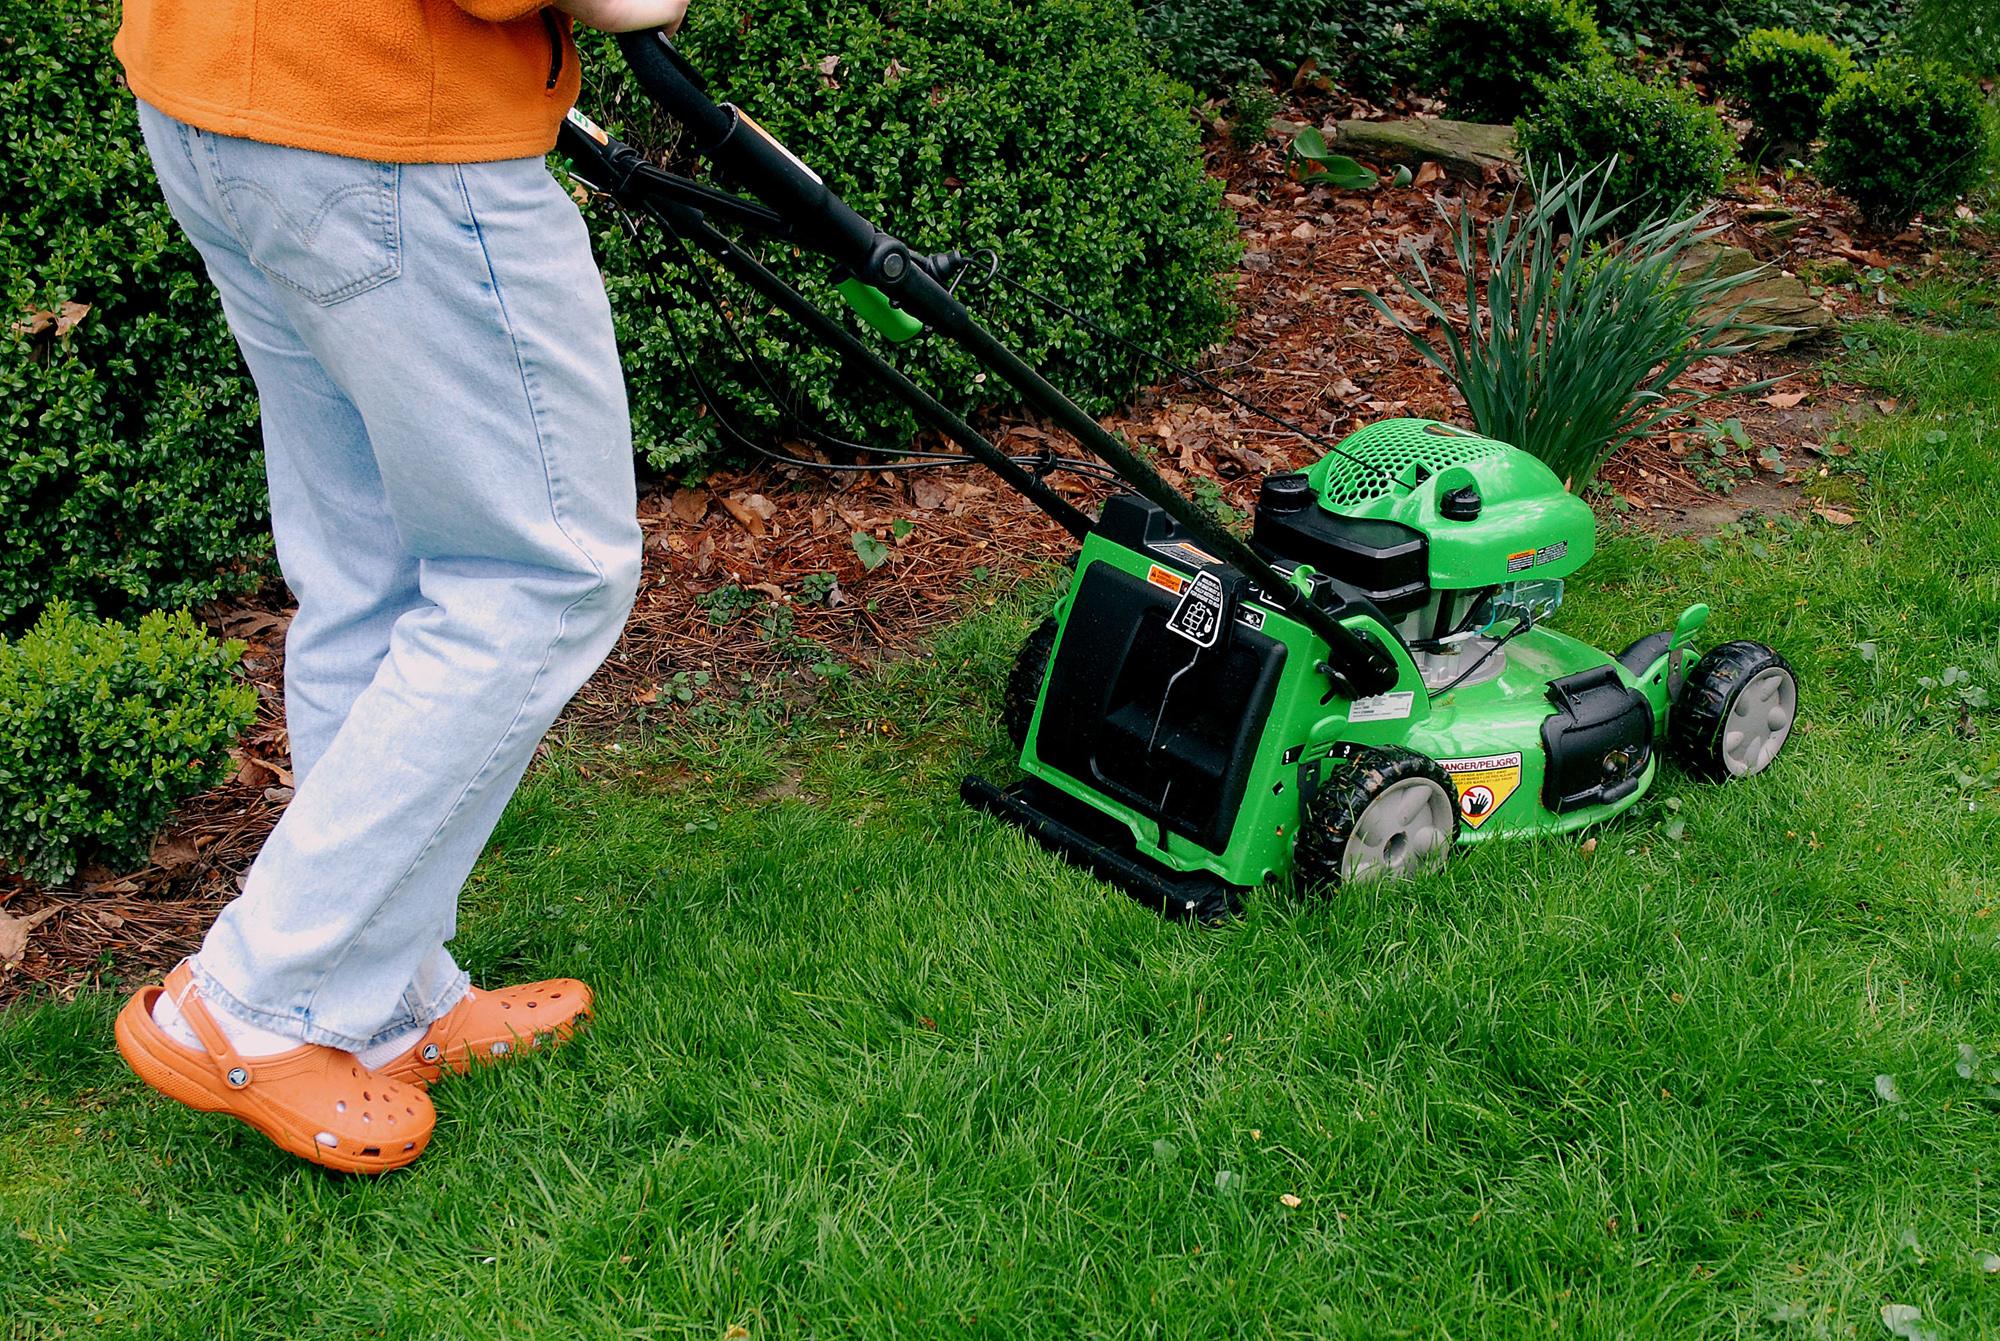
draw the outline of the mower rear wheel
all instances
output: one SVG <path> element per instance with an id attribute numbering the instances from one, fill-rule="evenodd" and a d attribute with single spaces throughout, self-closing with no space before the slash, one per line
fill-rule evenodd
<path id="1" fill-rule="evenodd" d="M 1006 733 L 1017 749 L 1024 748 L 1057 638 L 1058 626 L 1056 618 L 1051 614 L 1029 636 L 1018 653 L 1008 676 L 1004 693 L 1001 717 Z"/>
<path id="2" fill-rule="evenodd" d="M 1457 790 L 1450 776 L 1435 759 L 1391 746 L 1363 749 L 1344 765 L 1335 762 L 1308 804 L 1294 845 L 1295 873 L 1300 886 L 1328 891 L 1341 884 L 1410 877 L 1449 858 L 1460 830 Z"/>
<path id="3" fill-rule="evenodd" d="M 1668 744 L 1670 755 L 1690 774 L 1713 782 L 1756 775 L 1769 766 L 1788 739 L 1796 719 L 1798 697 L 1796 677 L 1783 657 L 1765 644 L 1745 640 L 1721 644 L 1699 658 L 1669 713 Z"/>

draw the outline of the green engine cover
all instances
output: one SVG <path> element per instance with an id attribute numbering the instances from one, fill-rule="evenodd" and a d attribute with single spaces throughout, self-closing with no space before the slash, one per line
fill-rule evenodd
<path id="1" fill-rule="evenodd" d="M 1351 434 L 1307 472 L 1323 508 L 1340 515 L 1395 521 L 1423 533 L 1428 539 L 1431 585 L 1437 589 L 1466 590 L 1533 578 L 1562 578 L 1580 568 L 1594 554 L 1595 518 L 1588 504 L 1570 493 L 1549 467 L 1520 449 L 1455 426 L 1428 420 L 1402 419 L 1377 422 Z M 1477 514 L 1468 518 L 1449 516 L 1445 500 L 1457 494 L 1462 512 L 1469 488 L 1477 494 Z"/>

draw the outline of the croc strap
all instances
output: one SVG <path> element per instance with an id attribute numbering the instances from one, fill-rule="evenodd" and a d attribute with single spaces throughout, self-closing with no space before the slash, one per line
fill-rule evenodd
<path id="1" fill-rule="evenodd" d="M 165 989 L 174 1000 L 184 1020 L 200 1040 L 222 1072 L 225 1083 L 236 1090 L 246 1088 L 254 1078 L 248 1062 L 238 1054 L 212 1016 L 201 996 L 188 961 L 184 958 L 165 978 Z"/>

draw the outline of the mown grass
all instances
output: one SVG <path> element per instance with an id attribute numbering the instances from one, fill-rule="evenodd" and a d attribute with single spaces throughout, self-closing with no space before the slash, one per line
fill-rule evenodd
<path id="1" fill-rule="evenodd" d="M 1769 639 L 1802 669 L 1807 722 L 1777 769 L 1749 785 L 1705 789 L 1671 776 L 1636 813 L 1582 842 L 1486 846 L 1427 881 L 1312 900 L 1271 892 L 1222 929 L 1171 926 L 955 803 L 961 773 L 1007 766 L 993 716 L 999 675 L 1030 613 L 1019 594 L 805 717 L 561 749 L 518 798 L 468 894 L 460 956 L 485 980 L 576 971 L 601 988 L 597 1026 L 564 1054 L 443 1086 L 434 1147 L 409 1173 L 365 1183 L 293 1165 L 243 1128 L 165 1106 L 130 1079 L 110 1050 L 108 997 L 0 1016 L 0 1328 L 13 1336 L 1157 1337 L 1883 1335 L 1882 1305 L 1911 1304 L 1949 1338 L 2000 1333 L 2000 1203 L 2000 1103 L 1956 1064 L 2000 1065 L 1999 717 L 1968 686 L 2000 688 L 2000 341 L 1878 328 L 1862 356 L 1907 412 L 1864 429 L 1858 522 L 1771 521 L 1703 543 L 1614 535 L 1576 583 L 1564 626 L 1614 646 L 1707 599 L 1719 633 Z"/>

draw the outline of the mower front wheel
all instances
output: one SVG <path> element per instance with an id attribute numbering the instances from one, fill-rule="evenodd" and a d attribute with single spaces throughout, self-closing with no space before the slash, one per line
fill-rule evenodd
<path id="1" fill-rule="evenodd" d="M 1001 716 L 1002 724 L 1009 738 L 1018 750 L 1025 745 L 1057 638 L 1058 622 L 1053 615 L 1044 619 L 1024 642 L 1008 675 L 1004 693 Z"/>
<path id="2" fill-rule="evenodd" d="M 1721 644 L 1702 656 L 1690 672 L 1669 714 L 1667 740 L 1670 754 L 1688 773 L 1711 782 L 1756 775 L 1769 766 L 1788 739 L 1796 720 L 1798 697 L 1796 677 L 1784 657 L 1762 643 L 1744 640 Z"/>
<path id="3" fill-rule="evenodd" d="M 1330 771 L 1306 806 L 1294 848 L 1295 875 L 1300 887 L 1328 891 L 1341 884 L 1410 877 L 1447 859 L 1458 839 L 1460 826 L 1457 792 L 1451 777 L 1436 760 L 1411 751 L 1390 747 L 1363 749 L 1344 765 L 1329 760 Z"/>

